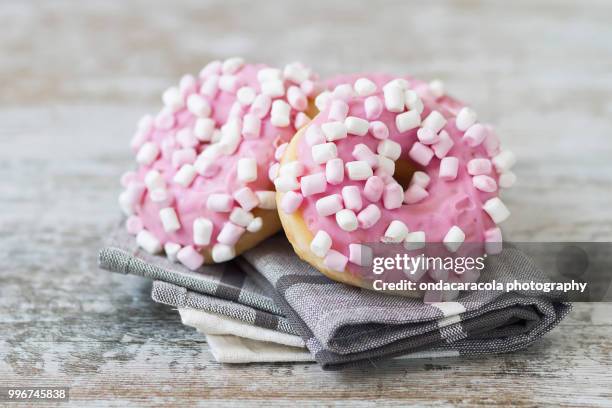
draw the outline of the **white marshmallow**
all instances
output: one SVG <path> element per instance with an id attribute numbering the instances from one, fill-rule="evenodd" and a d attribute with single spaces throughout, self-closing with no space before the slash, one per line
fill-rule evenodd
<path id="1" fill-rule="evenodd" d="M 402 222 L 398 220 L 393 220 L 389 225 L 386 230 L 382 239 L 383 242 L 392 243 L 398 243 L 403 241 L 409 232 L 408 227 Z"/>
<path id="2" fill-rule="evenodd" d="M 256 95 L 256 91 L 253 88 L 246 86 L 239 88 L 236 95 L 237 99 L 237 100 L 241 105 L 246 106 L 251 105 L 255 99 Z"/>
<path id="3" fill-rule="evenodd" d="M 157 254 L 161 252 L 162 246 L 159 240 L 151 233 L 144 229 L 137 234 L 136 241 L 139 247 L 140 247 L 150 254 Z"/>
<path id="4" fill-rule="evenodd" d="M 288 64 L 284 67 L 283 74 L 284 78 L 294 82 L 300 84 L 308 79 L 310 75 L 310 69 L 306 67 L 302 64 L 298 62 Z"/>
<path id="5" fill-rule="evenodd" d="M 336 213 L 336 221 L 339 226 L 342 230 L 350 232 L 356 230 L 358 227 L 358 220 L 355 214 L 352 210 L 346 209 L 342 209 Z"/>
<path id="6" fill-rule="evenodd" d="M 180 91 L 177 87 L 170 87 L 163 93 L 162 98 L 164 105 L 169 108 L 173 112 L 177 111 L 184 106 L 184 102 L 183 97 Z"/>
<path id="7" fill-rule="evenodd" d="M 217 93 L 219 88 L 218 86 L 220 77 L 217 75 L 212 75 L 204 80 L 200 88 L 200 93 L 211 98 L 215 97 Z"/>
<path id="8" fill-rule="evenodd" d="M 290 125 L 290 118 L 291 106 L 283 100 L 279 99 L 273 102 L 272 105 L 270 119 L 273 126 L 280 127 L 286 127 Z"/>
<path id="9" fill-rule="evenodd" d="M 162 208 L 159 212 L 159 216 L 163 227 L 166 232 L 173 232 L 179 230 L 181 227 L 178 218 L 174 209 L 170 207 Z"/>
<path id="10" fill-rule="evenodd" d="M 233 154 L 237 149 L 242 139 L 241 132 L 242 125 L 240 119 L 232 119 L 222 126 L 221 131 L 221 139 L 219 140 L 219 144 L 222 152 L 227 155 Z"/>
<path id="11" fill-rule="evenodd" d="M 217 244 L 213 245 L 212 253 L 212 257 L 214 262 L 219 263 L 231 260 L 236 256 L 235 250 L 233 246 L 222 244 Z"/>
<path id="12" fill-rule="evenodd" d="M 260 217 L 255 217 L 248 225 L 246 228 L 248 232 L 254 233 L 260 231 L 263 226 L 263 219 Z"/>
<path id="13" fill-rule="evenodd" d="M 217 193 L 213 193 L 208 196 L 206 203 L 206 207 L 209 211 L 218 212 L 230 212 L 234 205 L 234 200 L 232 196 L 228 194 Z"/>
<path id="14" fill-rule="evenodd" d="M 378 157 L 378 162 L 377 175 L 381 176 L 380 175 L 379 173 L 383 173 L 389 176 L 393 176 L 395 171 L 395 162 L 387 157 L 378 154 L 377 159 Z"/>
<path id="15" fill-rule="evenodd" d="M 516 162 L 515 154 L 508 150 L 504 150 L 494 157 L 493 156 L 492 161 L 496 169 L 499 173 L 503 173 L 509 171 L 513 167 Z"/>
<path id="16" fill-rule="evenodd" d="M 349 134 L 353 134 L 359 136 L 364 136 L 368 133 L 369 129 L 369 123 L 367 120 L 356 117 L 350 116 L 345 119 L 344 124 Z"/>
<path id="17" fill-rule="evenodd" d="M 377 88 L 376 84 L 372 81 L 366 78 L 360 78 L 355 81 L 354 88 L 355 92 L 360 96 L 368 96 L 376 92 Z"/>
<path id="18" fill-rule="evenodd" d="M 277 192 L 281 192 L 282 193 L 299 189 L 300 185 L 299 181 L 295 177 L 287 176 L 280 176 L 274 179 L 274 184 Z"/>
<path id="19" fill-rule="evenodd" d="M 353 161 L 345 164 L 345 165 L 349 179 L 354 180 L 366 180 L 373 175 L 372 167 L 365 161 Z"/>
<path id="20" fill-rule="evenodd" d="M 326 256 L 332 245 L 332 240 L 329 234 L 322 230 L 319 230 L 312 240 L 310 244 L 310 248 L 313 253 L 318 257 L 323 258 Z"/>
<path id="21" fill-rule="evenodd" d="M 254 218 L 253 214 L 239 207 L 235 207 L 230 214 L 229 218 L 231 222 L 235 224 L 243 227 L 247 227 L 251 222 Z"/>
<path id="22" fill-rule="evenodd" d="M 404 247 L 408 250 L 416 250 L 425 247 L 426 243 L 426 237 L 424 231 L 416 231 L 414 232 L 409 232 L 406 236 L 404 242 Z"/>
<path id="23" fill-rule="evenodd" d="M 410 184 L 415 184 L 420 186 L 425 189 L 429 184 L 431 179 L 430 178 L 427 173 L 426 173 L 422 171 L 415 171 L 411 179 Z"/>
<path id="24" fill-rule="evenodd" d="M 157 144 L 151 142 L 147 142 L 142 145 L 138 151 L 136 158 L 137 162 L 142 165 L 149 165 L 156 159 L 159 154 L 160 150 Z"/>
<path id="25" fill-rule="evenodd" d="M 174 182 L 184 187 L 188 187 L 194 179 L 196 175 L 196 170 L 192 164 L 184 164 L 175 175 L 173 179 Z"/>
<path id="26" fill-rule="evenodd" d="M 297 161 L 292 161 L 281 165 L 279 171 L 279 176 L 288 176 L 297 178 L 303 175 L 304 171 L 304 166 L 301 162 Z"/>
<path id="27" fill-rule="evenodd" d="M 388 111 L 393 112 L 403 112 L 405 104 L 404 93 L 403 89 L 398 86 L 391 85 L 389 86 L 385 86 L 383 90 L 384 92 L 384 101 L 385 107 Z"/>
<path id="28" fill-rule="evenodd" d="M 284 96 L 285 92 L 284 84 L 282 80 L 270 80 L 261 84 L 261 93 L 272 98 L 276 98 Z"/>
<path id="29" fill-rule="evenodd" d="M 443 242 L 446 248 L 451 252 L 456 252 L 465 240 L 465 234 L 458 226 L 454 225 L 449 230 L 445 236 Z"/>
<path id="30" fill-rule="evenodd" d="M 396 116 L 395 121 L 396 119 L 396 127 L 399 132 L 402 133 L 407 131 L 418 127 L 421 123 L 421 118 L 419 112 L 415 110 L 404 112 Z"/>
<path id="31" fill-rule="evenodd" d="M 258 207 L 264 209 L 269 210 L 273 210 L 277 208 L 276 203 L 276 192 L 272 191 L 267 191 L 261 190 L 263 191 L 256 191 L 255 193 L 259 201 Z"/>
<path id="32" fill-rule="evenodd" d="M 510 216 L 510 212 L 503 202 L 498 197 L 494 197 L 485 202 L 483 206 L 484 211 L 487 212 L 494 222 L 498 224 L 506 220 Z"/>
<path id="33" fill-rule="evenodd" d="M 236 88 L 238 83 L 238 79 L 236 76 L 232 75 L 224 74 L 219 77 L 218 86 L 223 91 L 232 93 L 236 91 Z"/>
<path id="34" fill-rule="evenodd" d="M 188 97 L 187 102 L 187 106 L 189 111 L 193 114 L 198 117 L 209 117 L 211 113 L 211 108 L 207 100 L 198 94 L 193 94 Z"/>
<path id="35" fill-rule="evenodd" d="M 222 64 L 221 71 L 225 74 L 232 74 L 236 73 L 239 69 L 243 67 L 245 63 L 244 59 L 240 57 L 233 57 L 225 60 Z"/>
<path id="36" fill-rule="evenodd" d="M 210 141 L 212 138 L 213 132 L 215 129 L 215 123 L 213 119 L 207 118 L 198 118 L 195 123 L 193 133 L 198 140 L 203 141 Z"/>
<path id="37" fill-rule="evenodd" d="M 282 73 L 280 69 L 272 68 L 261 68 L 257 73 L 257 78 L 260 83 L 276 80 L 281 80 L 282 78 Z"/>
<path id="38" fill-rule="evenodd" d="M 160 189 L 164 189 L 166 186 L 165 180 L 158 170 L 151 170 L 146 173 L 144 180 L 146 187 L 150 190 Z"/>
<path id="39" fill-rule="evenodd" d="M 237 178 L 239 182 L 247 183 L 255 181 L 257 178 L 257 162 L 255 158 L 240 158 L 237 163 Z"/>
<path id="40" fill-rule="evenodd" d="M 421 115 L 424 109 L 424 105 L 421 99 L 415 91 L 411 90 L 406 90 L 404 94 L 405 96 L 405 101 L 406 107 L 410 110 L 417 111 Z"/>
<path id="41" fill-rule="evenodd" d="M 321 125 L 321 129 L 326 138 L 328 142 L 334 142 L 332 141 L 343 139 L 347 137 L 347 128 L 344 123 L 336 121 L 334 122 L 329 122 Z"/>
<path id="42" fill-rule="evenodd" d="M 244 139 L 254 139 L 259 138 L 261 129 L 261 119 L 257 115 L 251 114 L 246 114 L 243 118 L 243 123 L 242 132 Z"/>
<path id="43" fill-rule="evenodd" d="M 446 118 L 439 112 L 434 110 L 422 121 L 422 127 L 431 129 L 437 133 L 443 129 L 447 122 Z"/>
<path id="44" fill-rule="evenodd" d="M 509 171 L 502 173 L 499 177 L 498 185 L 503 188 L 508 188 L 512 187 L 515 183 L 517 178 L 515 174 L 512 171 Z"/>
<path id="45" fill-rule="evenodd" d="M 316 164 L 323 164 L 332 159 L 337 157 L 337 146 L 332 142 L 328 142 L 330 143 L 325 143 L 312 146 L 311 150 L 312 154 L 313 160 Z"/>
<path id="46" fill-rule="evenodd" d="M 328 106 L 332 99 L 332 93 L 328 91 L 324 91 L 319 94 L 315 99 L 315 105 L 319 111 L 324 111 Z"/>
<path id="47" fill-rule="evenodd" d="M 377 151 L 378 154 L 387 157 L 392 160 L 396 160 L 400 157 L 402 150 L 400 144 L 389 139 L 385 139 L 378 144 Z"/>
<path id="48" fill-rule="evenodd" d="M 464 107 L 458 112 L 456 119 L 456 126 L 460 131 L 465 131 L 474 124 L 475 124 L 477 119 L 477 115 L 475 111 L 468 107 Z"/>
<path id="49" fill-rule="evenodd" d="M 436 99 L 441 97 L 445 95 L 445 83 L 440 80 L 437 79 L 432 81 L 429 84 L 429 88 L 432 94 Z"/>
<path id="50" fill-rule="evenodd" d="M 181 248 L 179 244 L 171 242 L 168 242 L 164 244 L 164 251 L 166 255 L 167 258 L 172 262 L 177 262 L 178 260 L 177 255 Z"/>
<path id="51" fill-rule="evenodd" d="M 205 246 L 209 245 L 210 243 L 213 230 L 213 224 L 210 220 L 205 218 L 199 217 L 194 220 L 193 225 L 193 240 L 196 245 Z"/>

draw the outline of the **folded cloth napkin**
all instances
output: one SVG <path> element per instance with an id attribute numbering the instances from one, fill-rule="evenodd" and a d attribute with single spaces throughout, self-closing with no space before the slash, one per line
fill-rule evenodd
<path id="1" fill-rule="evenodd" d="M 233 263 L 203 267 L 199 272 L 192 272 L 159 256 L 152 256 L 137 248 L 133 239 L 121 228 L 114 236 L 110 245 L 100 252 L 100 264 L 102 268 L 117 272 L 135 274 L 170 283 L 201 294 L 209 295 L 277 316 L 281 322 L 284 315 L 294 331 L 298 333 L 317 362 L 330 369 L 402 355 L 421 357 L 486 354 L 513 351 L 527 346 L 553 328 L 570 310 L 570 304 L 519 293 L 477 292 L 455 302 L 425 304 L 420 300 L 388 295 L 347 286 L 330 280 L 297 257 L 283 235 L 272 237 L 236 260 L 241 267 L 237 269 Z M 506 251 L 499 261 L 489 266 L 486 272 L 492 276 L 507 277 L 521 270 L 522 276 L 537 275 L 537 268 L 518 252 Z M 202 309 L 219 313 L 222 308 L 201 305 Z M 245 316 L 238 312 L 228 317 Z M 250 324 L 253 319 L 242 319 Z M 239 269 L 247 271 L 246 277 Z"/>

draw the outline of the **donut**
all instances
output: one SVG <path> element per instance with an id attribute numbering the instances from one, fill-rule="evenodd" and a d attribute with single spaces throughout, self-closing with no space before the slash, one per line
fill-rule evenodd
<path id="1" fill-rule="evenodd" d="M 170 260 L 180 262 L 190 269 L 197 270 L 201 265 L 227 261 L 280 230 L 273 184 L 268 174 L 278 168 L 276 150 L 292 138 L 296 131 L 307 123 L 312 115 L 312 98 L 317 91 L 317 78 L 309 68 L 299 63 L 290 63 L 281 70 L 260 64 L 246 64 L 242 58 L 231 58 L 224 61 L 213 61 L 202 69 L 197 78 L 191 75 L 182 76 L 179 85 L 168 88 L 162 95 L 163 107 L 155 116 L 145 115 L 138 123 L 131 145 L 138 165 L 136 170 L 126 172 L 120 179 L 125 190 L 119 195 L 119 205 L 127 217 L 125 225 L 129 233 L 134 234 L 139 247 L 152 254 L 164 253 Z"/>
<path id="2" fill-rule="evenodd" d="M 510 171 L 516 159 L 511 151 L 500 149 L 499 139 L 492 127 L 478 122 L 476 113 L 462 102 L 447 95 L 441 81 L 424 82 L 410 77 L 398 77 L 382 74 L 343 76 L 330 81 L 334 86 L 318 95 L 315 102 L 320 111 L 309 124 L 296 133 L 282 156 L 280 176 L 274 181 L 277 187 L 277 205 L 283 228 L 296 253 L 330 279 L 373 290 L 372 258 L 376 256 L 372 243 L 390 243 L 410 249 L 419 249 L 430 243 L 437 243 L 450 253 L 456 253 L 468 243 L 483 254 L 498 251 L 502 240 L 500 225 L 511 213 L 499 197 L 499 189 L 511 187 L 517 177 Z M 440 270 L 423 270 L 420 275 L 410 277 L 416 281 L 469 279 L 451 270 L 449 276 L 440 277 Z M 423 295 L 415 290 L 414 297 Z"/>

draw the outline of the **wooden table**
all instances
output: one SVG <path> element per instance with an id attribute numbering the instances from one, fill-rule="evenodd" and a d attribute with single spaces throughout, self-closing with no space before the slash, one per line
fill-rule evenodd
<path id="1" fill-rule="evenodd" d="M 185 72 L 195 72 L 210 59 L 237 55 L 278 65 L 299 58 L 326 75 L 342 71 L 385 70 L 427 78 L 443 78 L 452 94 L 463 95 L 484 119 L 496 124 L 506 145 L 519 155 L 518 186 L 503 195 L 514 214 L 505 231 L 513 240 L 609 240 L 612 233 L 612 125 L 612 3 L 608 1 L 461 1 L 449 3 L 307 1 L 270 3 L 211 1 L 40 1 L 6 0 L 0 4 L 0 308 L 0 385 L 70 386 L 73 405 L 196 405 L 256 403 L 380 405 L 612 405 L 612 306 L 605 304 L 579 304 L 562 325 L 528 350 L 498 357 L 393 362 L 368 371 L 324 372 L 314 364 L 262 364 L 231 366 L 213 362 L 202 336 L 180 324 L 177 312 L 149 300 L 150 283 L 138 278 L 118 276 L 97 269 L 96 254 L 117 216 L 118 176 L 133 163 L 127 145 L 139 115 L 159 108 L 161 91 Z"/>

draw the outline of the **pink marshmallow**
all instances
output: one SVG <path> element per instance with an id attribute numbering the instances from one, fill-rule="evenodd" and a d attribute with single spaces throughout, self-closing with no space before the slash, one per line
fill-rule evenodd
<path id="1" fill-rule="evenodd" d="M 326 164 L 325 174 L 328 183 L 334 185 L 342 183 L 344 179 L 344 165 L 343 160 L 339 158 L 329 160 Z"/>
<path id="2" fill-rule="evenodd" d="M 455 157 L 445 157 L 440 161 L 439 178 L 446 180 L 452 180 L 456 179 L 458 172 L 459 160 Z"/>
<path id="3" fill-rule="evenodd" d="M 417 136 L 420 142 L 424 144 L 429 145 L 437 143 L 439 141 L 439 137 L 438 135 L 433 129 L 429 128 L 419 128 L 417 132 Z"/>
<path id="4" fill-rule="evenodd" d="M 357 218 L 359 222 L 359 226 L 363 229 L 368 229 L 375 225 L 381 217 L 381 212 L 378 206 L 374 204 L 370 204 L 357 215 Z"/>
<path id="5" fill-rule="evenodd" d="M 348 258 L 339 252 L 334 250 L 329 250 L 327 254 L 324 259 L 324 265 L 330 269 L 335 270 L 333 271 L 343 272 L 345 268 L 348 261 Z"/>
<path id="6" fill-rule="evenodd" d="M 258 206 L 259 204 L 259 200 L 256 194 L 248 187 L 244 187 L 234 192 L 233 197 L 245 211 L 249 211 Z"/>
<path id="7" fill-rule="evenodd" d="M 302 194 L 291 191 L 287 191 L 283 196 L 281 200 L 281 209 L 287 214 L 291 214 L 295 212 L 300 206 L 303 200 Z"/>
<path id="8" fill-rule="evenodd" d="M 374 168 L 378 165 L 378 159 L 375 153 L 371 151 L 367 145 L 363 144 L 358 144 L 353 148 L 352 155 L 356 160 L 366 161 L 370 166 Z"/>
<path id="9" fill-rule="evenodd" d="M 143 228 L 143 224 L 141 220 L 138 216 L 131 216 L 129 217 L 128 217 L 125 223 L 126 229 L 129 234 L 133 235 L 137 235 Z"/>
<path id="10" fill-rule="evenodd" d="M 186 148 L 174 151 L 172 155 L 172 163 L 175 168 L 180 168 L 184 164 L 190 164 L 194 162 L 196 158 L 196 151 L 192 148 Z"/>
<path id="11" fill-rule="evenodd" d="M 423 144 L 419 142 L 415 142 L 409 152 L 409 157 L 419 164 L 423 166 L 427 166 L 433 157 L 434 153 L 430 148 Z"/>
<path id="12" fill-rule="evenodd" d="M 479 190 L 485 192 L 495 192 L 497 189 L 497 184 L 494 179 L 486 175 L 477 175 L 472 178 L 472 182 L 474 187 Z"/>
<path id="13" fill-rule="evenodd" d="M 303 176 L 300 180 L 301 187 L 301 191 L 303 196 L 310 196 L 316 194 L 322 193 L 326 190 L 327 184 L 326 177 L 324 173 L 320 172 L 306 176 Z"/>
<path id="14" fill-rule="evenodd" d="M 395 183 L 391 183 L 384 186 L 383 197 L 383 204 L 385 208 L 389 210 L 393 209 L 400 208 L 404 199 L 404 193 L 402 188 L 400 184 Z"/>
<path id="15" fill-rule="evenodd" d="M 345 208 L 350 210 L 357 211 L 361 210 L 362 206 L 362 200 L 360 192 L 358 186 L 346 186 L 342 188 L 342 196 Z"/>
<path id="16" fill-rule="evenodd" d="M 382 140 L 387 139 L 389 136 L 389 130 L 387 126 L 382 122 L 378 121 L 370 122 L 370 126 L 369 131 L 372 135 L 374 137 L 377 139 Z"/>
<path id="17" fill-rule="evenodd" d="M 423 188 L 417 184 L 413 184 L 405 191 L 404 198 L 404 202 L 408 204 L 412 204 L 417 203 L 428 197 L 429 193 Z"/>
<path id="18" fill-rule="evenodd" d="M 179 250 L 176 256 L 179 261 L 190 270 L 196 270 L 201 267 L 204 262 L 204 257 L 192 246 L 186 246 Z"/>
<path id="19" fill-rule="evenodd" d="M 271 98 L 269 96 L 262 94 L 258 94 L 255 99 L 251 105 L 249 112 L 253 114 L 262 119 L 267 115 L 270 110 L 272 102 Z"/>
<path id="20" fill-rule="evenodd" d="M 305 135 L 306 141 L 309 146 L 312 146 L 324 143 L 327 141 L 319 125 L 315 124 L 311 124 L 308 128 Z"/>
<path id="21" fill-rule="evenodd" d="M 370 96 L 364 100 L 364 107 L 367 119 L 370 120 L 377 119 L 381 114 L 383 110 L 383 106 L 382 102 L 380 98 L 376 96 Z"/>
<path id="22" fill-rule="evenodd" d="M 377 202 L 381 198 L 385 186 L 383 180 L 377 176 L 373 176 L 368 178 L 365 184 L 364 189 L 364 195 L 369 201 L 373 202 Z"/>
<path id="23" fill-rule="evenodd" d="M 487 131 L 485 127 L 481 124 L 477 123 L 469 127 L 466 131 L 462 139 L 468 146 L 473 147 L 480 145 L 485 139 L 487 135 Z"/>
<path id="24" fill-rule="evenodd" d="M 329 111 L 328 119 L 332 121 L 343 121 L 347 116 L 349 111 L 349 107 L 347 103 L 340 99 L 336 99 L 332 101 Z"/>
<path id="25" fill-rule="evenodd" d="M 434 151 L 437 158 L 441 159 L 446 156 L 451 149 L 453 147 L 454 143 L 452 139 L 446 131 L 442 130 L 439 135 L 439 141 L 432 146 Z"/>
<path id="26" fill-rule="evenodd" d="M 467 164 L 467 169 L 469 174 L 474 176 L 486 174 L 490 173 L 492 168 L 491 161 L 488 159 L 479 158 L 470 160 Z"/>
<path id="27" fill-rule="evenodd" d="M 237 225 L 231 222 L 226 222 L 223 226 L 217 237 L 217 241 L 222 244 L 232 246 L 236 244 L 242 235 L 245 231 L 245 228 Z"/>
<path id="28" fill-rule="evenodd" d="M 317 212 L 320 216 L 327 216 L 332 215 L 340 211 L 343 207 L 342 197 L 338 194 L 331 195 L 318 199 L 315 204 Z"/>

